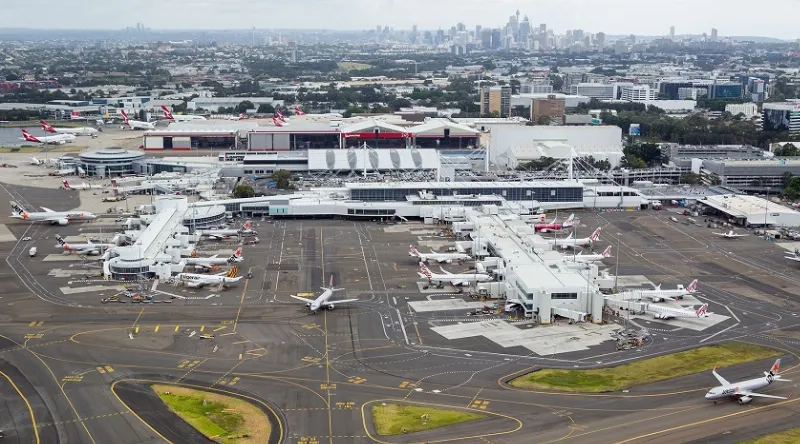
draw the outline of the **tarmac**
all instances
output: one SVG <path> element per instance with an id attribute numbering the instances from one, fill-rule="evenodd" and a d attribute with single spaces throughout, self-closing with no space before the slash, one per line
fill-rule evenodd
<path id="1" fill-rule="evenodd" d="M 165 302 L 171 294 L 181 295 L 169 304 L 100 304 L 100 299 L 119 292 L 119 285 L 80 278 L 98 268 L 89 261 L 43 261 L 47 256 L 59 254 L 52 237 L 99 233 L 98 222 L 53 226 L 0 218 L 16 240 L 1 242 L 0 283 L 0 426 L 7 442 L 90 443 L 203 442 L 156 404 L 147 384 L 154 380 L 199 386 L 245 396 L 274 417 L 275 442 L 305 443 L 430 442 L 444 440 L 471 443 L 731 442 L 791 427 L 798 412 L 797 400 L 757 399 L 745 407 L 734 402 L 709 403 L 702 394 L 717 381 L 707 372 L 603 394 L 534 392 L 512 389 L 505 381 L 538 368 L 596 368 L 735 339 L 784 350 L 783 367 L 788 379 L 797 379 L 800 345 L 797 265 L 784 261 L 781 247 L 753 236 L 736 240 L 720 239 L 704 227 L 671 222 L 669 211 L 580 213 L 579 233 L 604 226 L 596 251 L 612 244 L 622 272 L 634 287 L 649 281 L 670 289 L 698 278 L 697 301 L 709 302 L 709 311 L 729 318 L 700 331 L 669 320 L 608 316 L 602 329 L 644 328 L 654 339 L 642 348 L 618 350 L 610 339 L 575 348 L 568 339 L 591 331 L 563 324 L 543 328 L 501 314 L 488 317 L 466 316 L 466 308 L 477 304 L 460 294 L 419 292 L 416 263 L 407 253 L 408 244 L 439 241 L 436 230 L 416 222 L 390 226 L 343 220 L 253 220 L 261 244 L 245 247 L 240 270 L 253 276 L 230 288 L 190 290 L 161 282 L 155 286 Z M 486 413 L 487 419 L 419 434 L 379 437 L 371 424 L 372 404 L 402 402 Z M 5 183 L 8 199 L 55 209 L 82 208 L 95 195 Z M 312 315 L 290 294 L 317 294 L 332 276 L 335 286 L 346 290 L 334 298 L 359 298 L 357 302 Z M 447 339 L 440 331 L 463 329 L 466 324 L 508 331 L 505 345 L 488 335 Z M 758 376 L 772 364 L 770 359 L 719 370 L 731 382 Z M 550 342 L 549 349 L 515 344 L 509 329 Z M 764 392 L 787 397 L 797 387 L 794 382 L 771 386 Z M 235 244 L 207 242 L 200 247 L 207 251 L 230 250 Z M 26 253 L 32 242 L 41 248 L 40 257 L 30 258 Z M 615 273 L 616 256 L 605 262 L 610 272 Z M 435 307 L 429 311 L 415 311 L 411 305 Z M 68 293 L 63 288 L 91 290 Z"/>

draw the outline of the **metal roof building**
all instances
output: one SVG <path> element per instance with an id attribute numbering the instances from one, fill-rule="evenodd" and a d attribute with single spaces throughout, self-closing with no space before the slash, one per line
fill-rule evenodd
<path id="1" fill-rule="evenodd" d="M 308 150 L 308 171 L 354 171 L 381 172 L 403 170 L 437 170 L 440 166 L 439 156 L 436 150 L 432 149 L 417 150 L 413 149 L 361 149 L 337 150 L 330 149 L 326 150 Z"/>
<path id="2" fill-rule="evenodd" d="M 706 196 L 697 202 L 727 215 L 743 225 L 756 226 L 800 227 L 800 212 L 771 201 L 756 196 L 727 194 L 727 195 Z"/>

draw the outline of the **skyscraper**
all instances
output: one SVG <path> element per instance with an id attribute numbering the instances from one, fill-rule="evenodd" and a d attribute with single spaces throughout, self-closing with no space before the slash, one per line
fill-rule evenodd
<path id="1" fill-rule="evenodd" d="M 674 40 L 675 36 L 675 26 L 671 26 L 670 29 L 670 39 L 673 40 Z"/>
<path id="2" fill-rule="evenodd" d="M 718 31 L 716 28 L 712 28 L 711 33 L 711 39 L 715 41 L 717 40 L 718 36 Z"/>

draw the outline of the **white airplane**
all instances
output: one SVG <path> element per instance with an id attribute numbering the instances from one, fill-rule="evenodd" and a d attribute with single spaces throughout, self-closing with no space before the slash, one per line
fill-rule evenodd
<path id="1" fill-rule="evenodd" d="M 244 120 L 246 119 L 246 115 L 245 113 L 241 113 L 237 116 L 235 115 L 231 115 L 224 118 L 223 120 L 230 120 L 237 121 Z"/>
<path id="2" fill-rule="evenodd" d="M 791 260 L 796 262 L 800 262 L 800 250 L 797 250 L 797 249 L 789 256 L 785 256 L 785 259 Z"/>
<path id="3" fill-rule="evenodd" d="M 11 205 L 13 210 L 11 217 L 13 218 L 31 222 L 48 222 L 52 224 L 65 225 L 72 221 L 78 221 L 93 220 L 97 218 L 94 213 L 78 210 L 62 212 L 57 212 L 45 207 L 41 207 L 44 212 L 28 212 L 15 202 L 11 201 Z"/>
<path id="4" fill-rule="evenodd" d="M 563 258 L 568 261 L 580 263 L 590 263 L 603 260 L 607 258 L 611 257 L 611 246 L 608 246 L 602 253 L 598 254 L 591 254 L 583 255 L 582 251 L 576 255 L 568 255 Z"/>
<path id="5" fill-rule="evenodd" d="M 101 189 L 104 187 L 99 184 L 92 185 L 92 184 L 83 183 L 75 185 L 71 185 L 67 180 L 63 180 L 62 184 L 65 190 L 82 190 L 97 189 Z"/>
<path id="6" fill-rule="evenodd" d="M 44 120 L 40 120 L 39 122 L 43 130 L 50 133 L 57 134 L 70 134 L 78 136 L 92 136 L 100 132 L 96 128 L 90 127 L 61 128 L 55 128 L 50 125 Z"/>
<path id="7" fill-rule="evenodd" d="M 132 120 L 130 120 L 127 113 L 124 109 L 120 109 L 120 112 L 123 117 L 125 124 L 129 126 L 130 129 L 135 130 L 153 130 L 157 128 L 154 123 Z"/>
<path id="8" fill-rule="evenodd" d="M 293 109 L 296 115 L 299 116 L 314 116 L 334 118 L 343 118 L 342 114 L 338 113 L 330 113 L 312 114 L 308 114 L 302 111 L 299 107 L 295 106 L 294 105 Z"/>
<path id="9" fill-rule="evenodd" d="M 198 270 L 210 270 L 218 266 L 230 264 L 239 263 L 243 261 L 242 252 L 242 248 L 240 247 L 228 258 L 221 257 L 217 254 L 207 258 L 186 258 L 186 265 L 193 265 Z"/>
<path id="10" fill-rule="evenodd" d="M 646 310 L 653 312 L 654 318 L 659 319 L 686 318 L 703 318 L 708 317 L 707 310 L 709 304 L 705 303 L 695 311 L 689 310 L 669 307 L 662 305 L 647 304 Z"/>
<path id="11" fill-rule="evenodd" d="M 105 251 L 117 247 L 113 244 L 101 243 L 96 244 L 87 239 L 87 243 L 77 244 L 68 244 L 60 235 L 56 234 L 56 238 L 58 243 L 57 247 L 60 247 L 67 251 L 75 252 L 86 255 L 99 255 Z"/>
<path id="12" fill-rule="evenodd" d="M 225 286 L 225 284 L 235 283 L 242 279 L 242 276 L 236 276 L 239 267 L 235 265 L 228 271 L 210 275 L 205 274 L 187 273 L 183 272 L 178 274 L 175 279 L 178 281 L 191 288 L 200 288 L 207 285 L 214 285 Z"/>
<path id="13" fill-rule="evenodd" d="M 735 383 L 730 383 L 716 372 L 716 366 L 712 371 L 713 376 L 718 380 L 721 385 L 710 389 L 704 397 L 709 400 L 714 400 L 715 404 L 720 399 L 731 398 L 735 398 L 739 404 L 746 404 L 752 401 L 753 397 L 769 398 L 786 400 L 792 396 L 784 397 L 756 393 L 755 391 L 767 387 L 776 381 L 785 382 L 792 382 L 789 380 L 784 379 L 778 374 L 781 360 L 777 359 L 769 371 L 764 371 L 764 377 L 761 377 Z"/>
<path id="14" fill-rule="evenodd" d="M 194 115 L 174 115 L 168 110 L 166 106 L 162 105 L 161 104 L 161 108 L 164 114 L 164 117 L 172 122 L 180 122 L 202 120 L 208 120 L 204 116 Z"/>
<path id="15" fill-rule="evenodd" d="M 27 130 L 23 129 L 21 130 L 23 137 L 19 139 L 28 142 L 44 144 L 64 144 L 69 142 L 73 142 L 76 138 L 76 136 L 72 134 L 59 134 L 51 136 L 42 136 L 38 137 L 31 135 Z"/>
<path id="16" fill-rule="evenodd" d="M 719 236 L 729 239 L 734 239 L 748 236 L 748 234 L 737 234 L 732 230 L 729 231 L 725 233 L 719 233 L 715 232 L 712 234 Z"/>
<path id="17" fill-rule="evenodd" d="M 294 295 L 289 295 L 295 299 L 300 300 L 306 303 L 306 307 L 313 313 L 315 313 L 322 309 L 334 310 L 335 306 L 334 303 L 329 302 L 330 298 L 335 292 L 345 290 L 342 288 L 333 288 L 333 275 L 330 279 L 329 287 L 321 287 L 323 293 L 314 300 Z M 358 299 L 345 299 L 335 301 L 336 304 L 348 303 L 358 301 Z"/>
<path id="18" fill-rule="evenodd" d="M 34 157 L 30 160 L 29 164 L 39 166 L 44 165 L 44 162 Z"/>
<path id="19" fill-rule="evenodd" d="M 439 263 L 452 263 L 454 260 L 460 262 L 471 259 L 469 255 L 464 252 L 463 248 L 459 245 L 456 246 L 458 253 L 437 253 L 431 250 L 431 253 L 421 253 L 414 247 L 410 245 L 409 256 L 416 258 L 421 262 L 428 263 L 432 260 L 436 261 Z"/>
<path id="20" fill-rule="evenodd" d="M 601 228 L 599 227 L 587 238 L 573 238 L 573 232 L 567 238 L 557 239 L 549 239 L 548 242 L 553 245 L 560 248 L 564 249 L 569 248 L 576 248 L 581 247 L 590 246 L 598 240 L 601 232 Z"/>
<path id="21" fill-rule="evenodd" d="M 275 117 L 273 117 L 272 120 L 273 125 L 277 127 L 281 127 L 285 125 L 279 120 Z"/>
<path id="22" fill-rule="evenodd" d="M 276 117 L 278 122 L 279 121 L 280 121 L 280 125 L 283 126 L 289 125 L 289 123 L 286 118 L 280 111 L 276 109 L 275 112 L 275 118 L 272 119 L 274 124 L 276 121 L 275 119 Z"/>
<path id="23" fill-rule="evenodd" d="M 217 240 L 228 239 L 233 237 L 244 236 L 257 235 L 256 231 L 251 229 L 250 221 L 246 221 L 240 229 L 223 229 L 201 230 L 200 233 L 202 236 Z"/>
<path id="24" fill-rule="evenodd" d="M 482 282 L 493 281 L 492 277 L 487 274 L 480 272 L 465 274 L 456 274 L 450 273 L 440 267 L 443 274 L 438 274 L 432 273 L 424 263 L 420 262 L 419 264 L 421 272 L 418 273 L 421 278 L 426 279 L 430 282 L 438 282 L 449 283 L 453 286 L 457 286 L 472 282 Z"/>
<path id="25" fill-rule="evenodd" d="M 635 290 L 631 292 L 622 292 L 625 293 L 638 293 L 638 295 L 651 299 L 654 302 L 663 302 L 667 300 L 674 301 L 678 298 L 694 293 L 696 289 L 698 281 L 696 278 L 685 288 L 680 283 L 675 290 L 662 290 L 660 284 L 652 290 Z"/>

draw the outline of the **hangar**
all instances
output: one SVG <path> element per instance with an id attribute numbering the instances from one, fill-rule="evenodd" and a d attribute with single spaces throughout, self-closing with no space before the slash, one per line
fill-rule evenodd
<path id="1" fill-rule="evenodd" d="M 221 149 L 225 150 L 236 149 L 241 146 L 240 137 L 244 135 L 244 132 L 258 128 L 258 122 L 234 122 L 205 120 L 207 121 L 183 122 L 171 123 L 168 128 L 148 131 L 144 132 L 144 150 L 181 150 L 204 149 Z"/>
<path id="2" fill-rule="evenodd" d="M 757 197 L 758 196 L 726 194 L 727 195 L 706 196 L 699 200 L 698 203 L 734 219 L 736 223 L 745 226 L 800 227 L 800 212 L 763 198 Z"/>
<path id="3" fill-rule="evenodd" d="M 480 146 L 480 140 L 481 132 L 473 128 L 445 119 L 432 119 L 427 122 L 409 129 L 412 140 L 412 145 L 421 148 L 435 148 L 439 149 L 458 148 L 474 148 Z"/>

